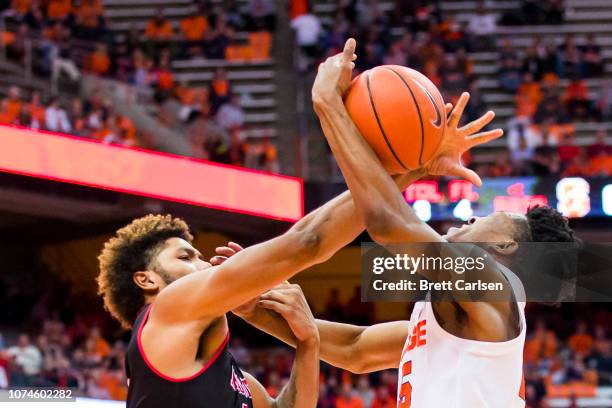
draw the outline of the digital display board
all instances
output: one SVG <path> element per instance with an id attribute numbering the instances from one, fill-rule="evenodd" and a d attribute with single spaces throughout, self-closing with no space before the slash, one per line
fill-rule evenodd
<path id="1" fill-rule="evenodd" d="M 612 178 L 584 178 L 576 177 L 560 178 L 516 177 L 514 178 L 484 178 L 482 187 L 478 188 L 464 180 L 456 180 L 440 181 L 432 180 L 415 182 L 404 191 L 405 200 L 411 204 L 417 215 L 424 221 L 434 221 L 460 219 L 465 221 L 472 216 L 485 216 L 496 211 L 505 211 L 525 213 L 528 208 L 535 205 L 549 205 L 555 207 L 566 216 L 571 218 L 612 216 Z"/>
<path id="2" fill-rule="evenodd" d="M 287 221 L 296 221 L 303 216 L 303 184 L 301 179 L 273 174 L 146 150 L 105 144 L 98 141 L 10 126 L 0 126 L 0 171 L 149 197 Z"/>

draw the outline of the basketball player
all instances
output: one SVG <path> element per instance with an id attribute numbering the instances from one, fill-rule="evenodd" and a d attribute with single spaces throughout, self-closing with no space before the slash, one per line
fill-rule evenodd
<path id="1" fill-rule="evenodd" d="M 100 257 L 99 292 L 107 309 L 125 328 L 132 329 L 132 337 L 127 349 L 126 366 L 129 382 L 127 407 L 236 408 L 292 407 L 311 408 L 316 405 L 318 390 L 319 337 L 308 307 L 282 307 L 278 309 L 297 349 L 293 372 L 289 383 L 275 400 L 271 399 L 258 381 L 250 374 L 242 372 L 228 351 L 229 332 L 226 313 L 310 266 L 324 261 L 363 231 L 363 223 L 356 222 L 356 211 L 348 191 L 306 216 L 281 236 L 244 250 L 227 261 L 219 256 L 205 263 L 200 252 L 193 247 L 191 235 L 184 221 L 168 216 L 150 215 L 136 220 L 118 231 L 115 237 L 106 243 Z M 397 188 L 404 188 L 421 174 L 415 172 L 396 177 Z"/>
<path id="2" fill-rule="evenodd" d="M 363 220 L 371 237 L 380 244 L 431 242 L 451 243 L 490 242 L 489 252 L 496 258 L 487 262 L 484 273 L 487 280 L 509 282 L 505 287 L 511 292 L 504 302 L 471 302 L 463 300 L 438 302 L 416 302 L 410 321 L 389 322 L 368 327 L 361 327 L 317 320 L 321 344 L 321 358 L 332 364 L 359 373 L 399 367 L 397 408 L 462 407 L 525 407 L 522 360 L 526 329 L 524 296 L 520 283 L 503 264 L 525 242 L 572 242 L 576 239 L 565 218 L 550 206 L 531 209 L 526 215 L 503 212 L 497 212 L 483 218 L 473 217 L 460 228 L 452 228 L 444 235 L 440 235 L 415 215 L 370 147 L 360 135 L 343 105 L 342 96 L 348 87 L 353 66 L 355 43 L 351 38 L 347 43 L 343 54 L 330 58 L 320 66 L 312 92 L 314 105 L 326 137 L 336 157 L 352 195 L 358 217 Z M 492 111 L 461 129 L 457 126 L 470 95 L 464 93 L 450 114 L 446 131 L 436 158 L 423 169 L 430 174 L 448 174 L 462 176 L 480 185 L 479 176 L 460 165 L 459 158 L 463 152 L 479 142 L 501 136 L 500 129 L 470 137 L 493 118 Z M 270 310 L 278 312 L 288 305 L 305 303 L 298 286 L 284 284 L 262 295 L 257 302 L 250 302 L 237 310 L 238 314 L 250 323 L 290 344 L 296 343 L 284 325 Z M 223 256 L 232 256 L 235 251 L 224 248 Z"/>

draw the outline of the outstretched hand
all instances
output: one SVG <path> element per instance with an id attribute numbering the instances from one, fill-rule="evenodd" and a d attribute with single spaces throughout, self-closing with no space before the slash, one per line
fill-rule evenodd
<path id="1" fill-rule="evenodd" d="M 466 179 L 479 187 L 482 185 L 482 180 L 475 172 L 463 166 L 461 160 L 461 156 L 472 147 L 483 144 L 503 136 L 503 130 L 498 128 L 490 131 L 480 132 L 484 127 L 492 121 L 495 116 L 494 111 L 489 111 L 479 118 L 458 129 L 461 117 L 468 102 L 470 94 L 464 91 L 453 110 L 451 103 L 446 105 L 447 114 L 450 112 L 443 138 L 433 158 L 423 165 L 429 175 L 452 176 Z"/>
<path id="2" fill-rule="evenodd" d="M 314 103 L 323 102 L 328 102 L 336 98 L 340 98 L 340 100 L 348 88 L 351 82 L 353 69 L 355 65 L 353 61 L 358 57 L 355 54 L 356 42 L 353 38 L 349 38 L 346 42 L 342 52 L 327 58 L 326 61 L 320 64 L 318 70 L 312 89 L 312 98 Z"/>

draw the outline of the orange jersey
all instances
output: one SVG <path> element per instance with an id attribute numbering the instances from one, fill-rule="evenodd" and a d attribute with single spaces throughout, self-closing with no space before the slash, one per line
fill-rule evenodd
<path id="1" fill-rule="evenodd" d="M 47 7 L 47 14 L 49 19 L 54 20 L 60 20 L 66 18 L 69 13 L 71 12 L 72 8 L 70 0 L 50 0 Z"/>
<path id="2" fill-rule="evenodd" d="M 174 31 L 169 21 L 165 21 L 160 25 L 156 24 L 155 20 L 150 20 L 147 24 L 145 34 L 149 39 L 156 40 L 166 40 L 170 39 L 173 35 Z"/>
<path id="3" fill-rule="evenodd" d="M 208 23 L 206 19 L 202 16 L 191 16 L 185 18 L 181 20 L 180 24 L 181 30 L 185 39 L 189 41 L 195 41 L 204 39 L 206 30 L 208 29 Z"/>

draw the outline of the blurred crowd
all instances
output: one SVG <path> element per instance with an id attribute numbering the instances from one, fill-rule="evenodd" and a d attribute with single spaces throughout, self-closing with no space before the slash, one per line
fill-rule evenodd
<path id="1" fill-rule="evenodd" d="M 12 86 L 8 92 L 8 97 L 2 99 L 0 103 L 0 124 L 24 126 L 36 129 L 57 132 L 125 146 L 138 146 L 139 142 L 136 129 L 130 118 L 115 111 L 110 103 L 94 98 L 84 100 L 76 96 L 68 101 L 61 100 L 57 97 L 51 97 L 44 101 L 39 92 L 33 92 L 29 98 L 23 97 L 20 87 Z"/>
<path id="2" fill-rule="evenodd" d="M 103 336 L 101 328 L 105 326 L 96 315 L 81 315 L 73 311 L 71 319 L 62 319 L 57 311 L 46 316 L 36 330 L 0 335 L 0 388 L 23 386 L 63 386 L 74 387 L 78 395 L 104 399 L 125 400 L 127 390 L 124 366 L 125 352 L 128 338 L 111 330 Z M 585 306 L 591 316 L 588 323 L 581 319 L 581 312 L 577 305 L 568 305 L 554 314 L 550 314 L 549 307 L 535 304 L 527 308 L 528 332 L 524 353 L 527 408 L 548 408 L 546 397 L 572 398 L 592 395 L 596 386 L 612 386 L 612 339 L 610 331 L 611 313 L 604 307 Z M 319 408 L 389 408 L 396 407 L 397 371 L 390 370 L 364 375 L 355 375 L 322 362 Z M 230 349 L 242 368 L 257 377 L 272 396 L 277 395 L 289 378 L 294 353 L 288 348 L 271 345 L 269 337 L 264 344 L 250 344 L 256 329 L 237 327 L 234 321 Z M 315 316 L 332 320 L 367 325 L 376 321 L 372 303 L 361 303 L 358 288 L 348 301 L 341 301 L 338 290 L 331 290 L 323 310 L 315 312 Z M 410 303 L 405 312 L 410 311 Z"/>
<path id="3" fill-rule="evenodd" d="M 499 24 L 538 24 L 563 23 L 564 4 L 563 0 L 534 1 L 524 0 L 520 9 L 501 17 L 486 10 L 484 1 L 479 2 L 476 12 L 460 23 L 453 14 L 443 14 L 435 2 L 416 1 L 398 2 L 392 12 L 385 12 L 380 2 L 339 1 L 332 23 L 326 26 L 318 16 L 309 12 L 296 16 L 292 21 L 304 59 L 300 69 L 313 69 L 318 60 L 339 52 L 348 37 L 356 37 L 360 50 L 355 69 L 358 73 L 382 64 L 405 65 L 423 72 L 441 91 L 445 100 L 454 104 L 463 91 L 467 90 L 472 94 L 464 116 L 464 122 L 474 120 L 489 109 L 484 100 L 479 77 L 475 73 L 469 51 L 500 52 L 496 58 L 499 88 L 515 101 L 515 116 L 506 126 L 507 148 L 497 155 L 480 162 L 474 160 L 468 152 L 462 159 L 484 177 L 528 175 L 587 176 L 612 176 L 612 145 L 608 144 L 605 126 L 592 126 L 590 140 L 576 140 L 575 122 L 600 122 L 612 119 L 612 88 L 609 81 L 603 81 L 600 93 L 589 91 L 589 79 L 602 78 L 604 70 L 601 47 L 592 34 L 580 39 L 568 33 L 560 45 L 536 37 L 524 53 L 516 49 L 508 39 L 499 47 L 495 35 Z"/>
<path id="4" fill-rule="evenodd" d="M 65 79 L 77 84 L 84 72 L 121 81 L 134 86 L 138 94 L 152 95 L 153 112 L 158 112 L 156 119 L 167 125 L 179 125 L 191 135 L 192 156 L 223 163 L 243 166 L 275 172 L 279 172 L 276 149 L 272 135 L 257 137 L 244 137 L 245 114 L 241 98 L 234 94 L 225 69 L 219 69 L 209 84 L 191 84 L 185 81 L 176 81 L 172 63 L 177 60 L 209 59 L 218 60 L 249 60 L 269 58 L 272 39 L 271 32 L 275 29 L 276 21 L 273 2 L 269 0 L 254 0 L 241 6 L 234 0 L 215 5 L 207 1 L 193 1 L 189 12 L 175 25 L 160 7 L 141 31 L 134 24 L 125 34 L 109 30 L 102 1 L 98 0 L 84 0 L 77 2 L 69 0 L 15 0 L 2 13 L 11 29 L 4 33 L 8 57 L 23 63 L 29 58 L 27 40 L 32 46 L 35 73 L 50 77 L 55 81 Z M 74 134 L 75 124 L 67 114 L 65 119 L 64 126 L 48 126 L 45 122 L 33 127 Z M 149 144 L 151 138 L 132 132 L 127 140 L 122 140 L 121 144 L 155 148 Z M 180 104 L 180 108 L 170 117 L 160 108 L 169 101 Z M 29 126 L 30 119 L 10 116 L 1 122 Z M 248 32 L 247 43 L 240 43 L 235 38 L 236 32 Z M 84 136 L 97 135 L 99 128 L 81 130 Z M 103 122 L 109 118 L 109 127 L 115 118 L 105 113 Z M 83 101 L 86 111 L 89 107 L 89 101 Z"/>

